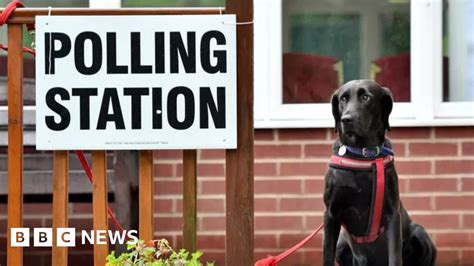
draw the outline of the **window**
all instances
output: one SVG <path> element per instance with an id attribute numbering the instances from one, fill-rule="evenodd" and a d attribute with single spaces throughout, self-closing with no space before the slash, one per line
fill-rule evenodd
<path id="1" fill-rule="evenodd" d="M 398 0 L 341 0 L 337 1 L 323 0 L 269 0 L 255 2 L 255 114 L 257 127 L 333 127 L 332 115 L 329 100 L 333 91 L 348 80 L 370 78 L 391 89 L 395 102 L 391 118 L 391 125 L 400 126 L 474 125 L 474 86 L 473 57 L 474 51 L 472 23 L 474 14 L 474 2 L 467 0 L 432 0 L 420 1 Z M 443 50 L 443 59 L 439 56 Z"/>
<path id="2" fill-rule="evenodd" d="M 472 26 L 474 22 L 474 2 L 467 0 L 447 0 L 443 1 L 442 18 L 442 50 L 440 58 L 440 72 L 442 76 L 441 92 L 436 95 L 437 107 L 434 115 L 440 118 L 455 119 L 474 116 L 474 49 L 474 30 Z"/>
<path id="3" fill-rule="evenodd" d="M 282 33 L 283 55 L 282 63 L 283 87 L 283 103 L 327 103 L 333 91 L 342 84 L 350 80 L 364 78 L 372 78 L 377 80 L 383 85 L 391 88 L 397 101 L 410 102 L 410 96 L 410 56 L 410 11 L 408 3 L 392 3 L 378 0 L 356 1 L 351 0 L 335 1 L 328 1 L 282 0 Z"/>

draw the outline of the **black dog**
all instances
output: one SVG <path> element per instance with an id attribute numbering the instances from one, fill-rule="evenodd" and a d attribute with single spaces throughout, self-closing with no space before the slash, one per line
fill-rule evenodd
<path id="1" fill-rule="evenodd" d="M 324 200 L 326 207 L 324 218 L 324 265 L 333 266 L 336 260 L 341 265 L 369 265 L 412 266 L 434 265 L 436 260 L 436 248 L 424 228 L 411 220 L 399 199 L 398 178 L 393 162 L 392 144 L 385 137 L 385 130 L 390 130 L 389 119 L 393 103 L 391 91 L 370 80 L 357 80 L 346 83 L 334 93 L 331 100 L 336 132 L 339 138 L 333 146 L 333 155 L 330 166 L 325 178 Z M 340 233 L 341 225 L 345 229 Z"/>

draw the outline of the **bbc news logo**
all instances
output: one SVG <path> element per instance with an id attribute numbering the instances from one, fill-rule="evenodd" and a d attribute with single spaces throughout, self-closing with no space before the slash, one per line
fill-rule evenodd
<path id="1" fill-rule="evenodd" d="M 104 244 L 125 244 L 123 243 L 135 244 L 138 242 L 137 231 L 135 230 L 124 231 L 100 230 L 93 230 L 89 231 L 85 230 L 81 230 L 80 237 L 82 245 L 89 244 L 97 245 Z M 53 228 L 33 228 L 33 247 L 53 247 Z M 76 246 L 76 228 L 56 228 L 56 247 L 72 247 Z M 13 247 L 30 247 L 30 228 L 11 228 L 10 235 L 10 245 Z"/>

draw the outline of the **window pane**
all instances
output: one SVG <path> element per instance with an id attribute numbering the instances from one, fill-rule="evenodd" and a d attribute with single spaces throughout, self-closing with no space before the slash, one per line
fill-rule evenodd
<path id="1" fill-rule="evenodd" d="M 122 7 L 225 7 L 225 0 L 122 0 Z"/>
<path id="2" fill-rule="evenodd" d="M 392 90 L 395 100 L 405 102 L 410 100 L 410 5 L 408 0 L 392 0 L 386 1 L 368 0 L 283 0 L 282 13 L 283 71 L 283 103 L 328 103 L 331 95 L 334 90 L 347 81 L 355 79 L 373 79 Z"/>
<path id="3" fill-rule="evenodd" d="M 443 101 L 474 101 L 474 8 L 474 1 L 470 0 L 445 0 L 443 4 L 443 84 Z"/>

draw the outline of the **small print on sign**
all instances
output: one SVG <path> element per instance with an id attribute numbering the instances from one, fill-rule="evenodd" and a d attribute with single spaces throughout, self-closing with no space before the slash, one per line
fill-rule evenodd
<path id="1" fill-rule="evenodd" d="M 107 149 L 179 149 L 236 148 L 236 36 L 235 15 L 186 16 L 36 16 L 36 144 L 38 150 Z"/>

